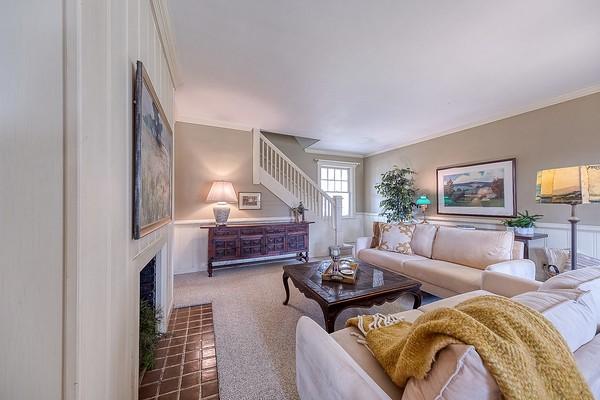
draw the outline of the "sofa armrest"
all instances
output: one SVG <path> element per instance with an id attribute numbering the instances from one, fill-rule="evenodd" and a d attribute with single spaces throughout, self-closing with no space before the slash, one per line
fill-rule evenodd
<path id="1" fill-rule="evenodd" d="M 360 237 L 356 239 L 355 252 L 355 254 L 357 257 L 360 251 L 361 250 L 370 248 L 372 239 L 372 237 Z"/>
<path id="2" fill-rule="evenodd" d="M 500 272 L 506 274 L 534 280 L 535 278 L 535 264 L 533 261 L 526 259 L 521 259 L 519 260 L 514 260 L 506 261 L 490 265 L 484 270 L 489 271 Z"/>
<path id="3" fill-rule="evenodd" d="M 542 283 L 535 280 L 507 274 L 505 273 L 486 270 L 482 272 L 482 289 L 506 297 L 512 297 L 524 293 L 538 290 Z"/>
<path id="4" fill-rule="evenodd" d="M 392 400 L 360 366 L 350 356 L 345 350 L 316 323 L 310 318 L 304 316 L 299 319 L 296 329 L 296 382 L 299 395 L 302 400 L 315 400 L 319 399 L 338 400 L 359 399 Z"/>

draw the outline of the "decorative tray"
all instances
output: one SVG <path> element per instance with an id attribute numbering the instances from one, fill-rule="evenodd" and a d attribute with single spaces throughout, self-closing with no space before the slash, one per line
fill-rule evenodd
<path id="1" fill-rule="evenodd" d="M 339 263 L 340 263 L 340 271 L 347 271 L 346 273 L 342 274 L 336 276 L 331 273 L 333 268 L 333 263 L 330 259 L 322 262 L 319 268 L 322 272 L 322 281 L 330 281 L 343 283 L 348 284 L 352 284 L 356 283 L 358 273 L 359 265 L 354 259 L 341 259 Z"/>

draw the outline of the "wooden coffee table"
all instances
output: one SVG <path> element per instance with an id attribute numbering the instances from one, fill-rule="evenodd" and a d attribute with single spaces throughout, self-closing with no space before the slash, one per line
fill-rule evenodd
<path id="1" fill-rule="evenodd" d="M 335 320 L 341 311 L 350 307 L 370 307 L 393 301 L 405 294 L 411 294 L 414 298 L 413 308 L 418 308 L 421 304 L 420 282 L 360 261 L 356 284 L 348 284 L 326 281 L 322 281 L 321 277 L 320 262 L 312 262 L 307 264 L 301 264 L 287 265 L 283 267 L 283 283 L 286 293 L 286 298 L 283 304 L 287 306 L 290 296 L 288 279 L 292 280 L 297 289 L 307 297 L 316 301 L 320 306 L 323 312 L 327 333 L 333 333 Z"/>

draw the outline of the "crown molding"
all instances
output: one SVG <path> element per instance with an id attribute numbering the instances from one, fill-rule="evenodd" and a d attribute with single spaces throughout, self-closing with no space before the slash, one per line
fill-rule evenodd
<path id="1" fill-rule="evenodd" d="M 600 84 L 596 85 L 558 96 L 548 100 L 536 103 L 491 117 L 474 123 L 468 124 L 440 132 L 432 133 L 424 137 L 414 140 L 386 147 L 385 149 L 380 150 L 367 154 L 366 157 L 370 157 L 426 141 L 466 130 L 523 114 L 565 102 L 600 92 Z"/>
<path id="2" fill-rule="evenodd" d="M 165 0 L 151 0 L 151 8 L 157 28 L 158 34 L 166 60 L 172 82 L 174 88 L 178 87 L 182 83 L 177 62 L 175 40 L 171 29 L 169 12 L 168 11 Z"/>
<path id="3" fill-rule="evenodd" d="M 354 158 L 358 158 L 362 159 L 366 156 L 364 154 L 348 152 L 340 151 L 336 151 L 324 150 L 316 149 L 306 148 L 303 150 L 307 153 L 325 155 L 329 155 L 347 157 Z"/>
<path id="4" fill-rule="evenodd" d="M 176 121 L 179 122 L 215 127 L 220 128 L 230 129 L 243 131 L 251 133 L 254 128 L 246 125 L 229 122 L 206 119 L 190 116 L 177 116 Z"/>

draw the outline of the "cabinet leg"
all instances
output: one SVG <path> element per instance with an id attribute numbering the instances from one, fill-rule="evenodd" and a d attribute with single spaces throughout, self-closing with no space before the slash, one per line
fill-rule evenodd
<path id="1" fill-rule="evenodd" d="M 211 261 L 209 261 L 208 264 L 208 277 L 212 277 L 213 273 L 213 266 Z"/>

